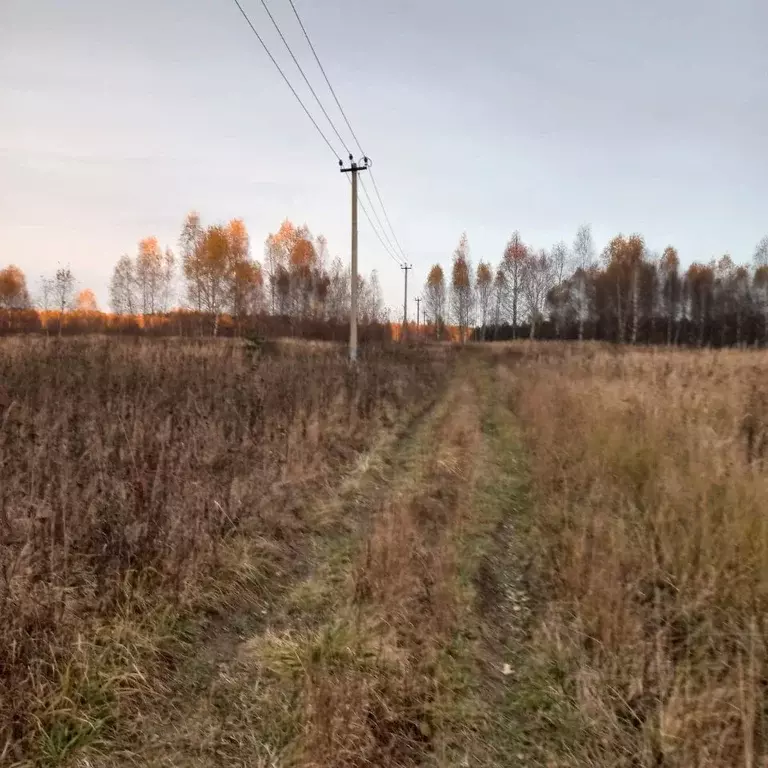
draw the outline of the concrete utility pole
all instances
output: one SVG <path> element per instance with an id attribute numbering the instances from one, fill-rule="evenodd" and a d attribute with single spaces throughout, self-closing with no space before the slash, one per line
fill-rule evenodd
<path id="1" fill-rule="evenodd" d="M 369 158 L 364 157 L 356 163 L 350 153 L 349 157 L 350 165 L 347 169 L 343 167 L 343 162 L 339 160 L 340 169 L 341 173 L 350 173 L 352 185 L 351 248 L 351 295 L 350 322 L 349 357 L 352 363 L 356 362 L 358 342 L 357 338 L 358 258 L 358 231 L 357 216 L 358 208 L 357 177 L 358 173 L 367 169 L 370 163 Z"/>
<path id="2" fill-rule="evenodd" d="M 417 321 L 416 328 L 417 338 L 419 334 L 420 318 L 420 307 L 421 297 L 417 297 L 416 296 L 415 301 L 417 305 Z"/>
<path id="3" fill-rule="evenodd" d="M 403 338 L 407 337 L 407 295 L 408 275 L 408 271 L 412 269 L 412 265 L 403 264 L 400 268 L 404 270 L 404 306 L 403 329 Z"/>

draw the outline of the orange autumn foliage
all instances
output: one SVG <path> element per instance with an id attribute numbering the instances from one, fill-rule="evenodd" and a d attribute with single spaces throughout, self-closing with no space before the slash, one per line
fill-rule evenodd
<path id="1" fill-rule="evenodd" d="M 422 324 L 416 329 L 415 323 L 409 322 L 408 326 L 408 336 L 410 340 L 418 339 L 428 341 L 435 341 L 438 336 L 436 327 L 433 323 Z M 440 333 L 439 341 L 452 342 L 457 343 L 461 341 L 461 333 L 459 327 L 454 325 L 442 325 Z M 403 325 L 401 321 L 400 323 L 390 323 L 391 337 L 393 341 L 400 341 L 403 337 Z"/>
<path id="2" fill-rule="evenodd" d="M 259 313 L 238 318 L 226 313 L 216 316 L 191 310 L 179 309 L 164 314 L 146 315 L 134 315 L 78 310 L 61 313 L 57 310 L 41 311 L 23 309 L 0 312 L 0 335 L 17 334 L 77 335 L 88 334 L 170 337 L 211 337 L 215 327 L 217 335 L 225 337 L 250 337 L 273 338 L 289 337 L 311 340 L 322 340 L 346 343 L 349 331 L 347 322 L 309 318 L 292 318 Z M 360 343 L 386 343 L 393 339 L 392 329 L 388 323 L 374 322 L 363 322 L 358 325 Z"/>
<path id="3" fill-rule="evenodd" d="M 95 313 L 99 311 L 95 293 L 90 289 L 87 288 L 80 291 L 76 300 L 76 311 L 83 313 Z"/>

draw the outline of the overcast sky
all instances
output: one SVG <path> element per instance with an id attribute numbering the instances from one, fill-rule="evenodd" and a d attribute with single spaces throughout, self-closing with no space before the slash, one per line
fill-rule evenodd
<path id="1" fill-rule="evenodd" d="M 467 230 L 473 259 L 497 262 L 512 231 L 519 228 L 525 240 L 541 247 L 572 238 L 579 224 L 591 222 L 598 246 L 618 232 L 642 232 L 653 251 L 674 243 L 685 263 L 730 252 L 736 260 L 749 260 L 759 238 L 768 232 L 768 6 L 767 0 L 538 0 L 294 0 L 356 132 L 375 165 L 376 177 L 397 236 L 414 265 L 410 295 L 422 284 L 431 262 L 448 263 L 462 231 Z M 331 253 L 349 257 L 349 184 L 230 0 L 0 0 L 0 266 L 17 262 L 35 288 L 38 276 L 69 263 L 82 287 L 92 287 L 105 306 L 110 272 L 120 253 L 134 252 L 137 239 L 152 234 L 174 248 L 185 212 L 196 208 L 208 223 L 242 216 L 251 232 L 254 255 L 261 258 L 263 239 L 287 217 L 327 236 Z M 363 217 L 360 238 L 362 272 L 378 269 L 389 305 L 401 304 L 402 273 L 384 252 Z M 329 109 L 332 103 L 286 0 L 267 0 Z M 305 94 L 258 0 L 242 0 L 253 21 Z"/>

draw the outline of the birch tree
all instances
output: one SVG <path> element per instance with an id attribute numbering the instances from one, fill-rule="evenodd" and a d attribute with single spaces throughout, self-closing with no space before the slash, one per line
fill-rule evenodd
<path id="1" fill-rule="evenodd" d="M 753 258 L 753 262 L 756 269 L 768 266 L 768 234 L 760 240 L 755 249 L 755 252 Z"/>
<path id="2" fill-rule="evenodd" d="M 55 274 L 53 286 L 54 298 L 55 305 L 61 314 L 72 308 L 74 299 L 75 280 L 74 276 L 69 267 L 57 269 Z"/>
<path id="3" fill-rule="evenodd" d="M 453 314 L 454 320 L 458 326 L 460 339 L 463 344 L 466 339 L 466 335 L 472 319 L 473 299 L 473 294 L 471 278 L 471 266 L 469 256 L 469 246 L 467 237 L 465 232 L 461 237 L 458 245 L 454 252 L 452 267 L 451 296 Z"/>
<path id="4" fill-rule="evenodd" d="M 482 330 L 483 338 L 485 338 L 485 331 L 490 308 L 493 289 L 493 274 L 489 264 L 481 261 L 478 265 L 476 274 L 475 289 Z"/>
<path id="5" fill-rule="evenodd" d="M 435 327 L 436 337 L 440 338 L 445 319 L 446 289 L 444 272 L 442 268 L 439 264 L 435 264 L 431 268 L 428 274 L 424 290 L 424 294 L 425 312 L 429 314 L 433 319 Z"/>
<path id="6" fill-rule="evenodd" d="M 508 287 L 506 273 L 502 267 L 499 267 L 496 272 L 493 285 L 494 319 L 494 340 L 497 336 L 502 320 L 502 315 L 503 309 L 507 302 L 508 296 Z"/>
<path id="7" fill-rule="evenodd" d="M 667 245 L 662 255 L 659 265 L 659 270 L 662 294 L 664 298 L 664 311 L 667 323 L 666 341 L 669 347 L 677 337 L 676 331 L 680 301 L 679 257 L 676 248 Z"/>
<path id="8" fill-rule="evenodd" d="M 588 275 L 595 263 L 595 250 L 590 225 L 583 225 L 578 229 L 572 248 L 572 254 L 574 274 L 574 285 L 573 298 L 577 319 L 579 341 L 583 340 L 584 334 L 584 327 L 590 316 L 590 298 L 588 288 Z"/>
<path id="9" fill-rule="evenodd" d="M 119 258 L 113 270 L 109 286 L 110 305 L 112 310 L 115 314 L 126 314 L 131 315 L 135 314 L 138 303 L 136 292 L 136 281 L 134 271 L 134 262 L 129 255 L 125 254 Z"/>
<path id="10" fill-rule="evenodd" d="M 508 296 L 511 306 L 511 318 L 513 339 L 517 337 L 518 320 L 523 298 L 524 288 L 525 267 L 528 254 L 527 246 L 523 243 L 519 232 L 515 231 L 506 246 L 503 257 L 502 267 L 505 273 Z"/>
<path id="11" fill-rule="evenodd" d="M 204 249 L 205 232 L 202 226 L 199 214 L 193 211 L 188 214 L 185 220 L 179 240 L 179 245 L 183 274 L 186 280 L 186 292 L 188 304 L 199 312 L 203 311 L 205 302 L 204 289 Z"/>
<path id="12" fill-rule="evenodd" d="M 762 340 L 763 346 L 768 346 L 768 264 L 764 265 L 758 265 L 754 273 L 753 280 L 753 294 L 756 308 L 761 317 L 762 323 Z"/>
<path id="13" fill-rule="evenodd" d="M 139 242 L 135 266 L 135 277 L 139 299 L 141 313 L 145 315 L 154 315 L 158 309 L 163 290 L 164 276 L 164 264 L 163 255 L 156 237 L 146 237 Z"/>
<path id="14" fill-rule="evenodd" d="M 532 253 L 528 254 L 524 263 L 523 285 L 529 313 L 530 329 L 530 339 L 534 339 L 537 326 L 543 319 L 548 296 L 554 283 L 554 272 L 550 255 L 542 248 L 538 253 Z"/>

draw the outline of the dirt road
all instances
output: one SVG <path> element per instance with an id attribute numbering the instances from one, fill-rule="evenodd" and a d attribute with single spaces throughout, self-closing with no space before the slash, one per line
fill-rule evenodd
<path id="1" fill-rule="evenodd" d="M 528 610 L 523 554 L 515 544 L 515 526 L 525 517 L 524 470 L 515 427 L 499 375 L 488 362 L 468 358 L 460 361 L 445 390 L 428 410 L 378 444 L 329 494 L 305 501 L 316 531 L 276 598 L 259 609 L 253 600 L 216 622 L 165 683 L 166 691 L 139 721 L 129 724 L 119 745 L 103 756 L 88 755 L 88 765 L 195 766 L 325 766 L 496 765 L 526 764 L 526 713 L 513 703 L 519 700 L 516 649 L 522 647 Z"/>

